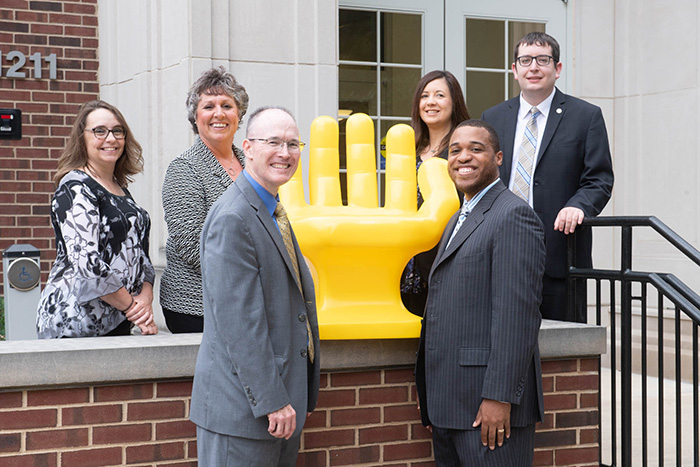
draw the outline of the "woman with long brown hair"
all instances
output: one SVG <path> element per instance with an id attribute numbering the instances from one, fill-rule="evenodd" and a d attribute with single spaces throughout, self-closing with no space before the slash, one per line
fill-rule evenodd
<path id="1" fill-rule="evenodd" d="M 133 324 L 138 325 L 142 334 L 155 334 L 158 330 L 154 323 L 152 310 L 154 270 L 148 255 L 150 222 L 149 214 L 135 202 L 127 189 L 132 176 L 143 171 L 142 149 L 132 134 L 121 112 L 105 101 L 95 100 L 82 105 L 68 139 L 68 143 L 59 160 L 55 179 L 57 187 L 51 206 L 51 217 L 56 237 L 57 256 L 38 307 L 37 329 L 39 338 L 82 337 L 130 334 Z"/>
<path id="2" fill-rule="evenodd" d="M 447 159 L 449 139 L 455 127 L 460 123 L 470 118 L 462 90 L 455 76 L 448 71 L 434 70 L 423 76 L 417 85 L 412 102 L 411 123 L 415 133 L 416 151 L 416 171 L 424 161 L 434 157 Z M 404 305 L 412 313 L 422 317 L 427 297 L 427 280 L 430 268 L 437 252 L 436 247 L 429 251 L 418 254 L 410 260 L 402 275 L 401 286 L 401 294 Z M 419 208 L 423 201 L 422 195 L 419 188 L 417 202 Z"/>

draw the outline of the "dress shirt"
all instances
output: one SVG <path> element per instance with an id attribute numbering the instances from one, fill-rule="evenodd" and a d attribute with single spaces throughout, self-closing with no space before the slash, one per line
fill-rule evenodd
<path id="1" fill-rule="evenodd" d="M 527 124 L 531 117 L 530 110 L 536 106 L 540 113 L 537 118 L 537 143 L 534 162 L 533 160 L 533 171 L 531 175 L 534 181 L 534 175 L 536 168 L 541 144 L 545 130 L 548 117 L 556 89 L 554 89 L 550 95 L 542 102 L 534 106 L 529 103 L 520 94 L 520 102 L 517 119 L 513 152 L 511 175 L 508 186 L 511 191 L 513 191 L 514 178 L 517 168 L 522 141 Z M 529 202 L 530 206 L 533 206 L 533 189 L 534 183 L 530 183 Z"/>
<path id="2" fill-rule="evenodd" d="M 276 208 L 278 200 L 278 196 L 274 196 L 261 185 L 244 169 L 243 174 L 253 187 L 256 192 L 263 202 L 279 231 L 279 229 L 274 212 Z"/>

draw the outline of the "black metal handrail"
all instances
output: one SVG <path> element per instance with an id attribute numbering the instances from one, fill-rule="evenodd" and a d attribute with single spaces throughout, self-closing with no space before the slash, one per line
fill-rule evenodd
<path id="1" fill-rule="evenodd" d="M 598 431 L 601 449 L 600 465 L 616 466 L 619 458 L 620 466 L 632 466 L 632 380 L 633 340 L 632 303 L 639 302 L 641 312 L 640 330 L 641 334 L 640 345 L 642 406 L 641 415 L 641 462 L 645 467 L 649 462 L 648 390 L 647 383 L 649 345 L 648 341 L 647 316 L 648 287 L 652 287 L 657 293 L 657 328 L 658 416 L 658 465 L 665 465 L 666 458 L 665 439 L 664 382 L 664 306 L 667 300 L 673 305 L 674 310 L 675 418 L 675 453 L 676 465 L 690 465 L 683 462 L 682 441 L 682 420 L 691 410 L 682 406 L 681 393 L 682 372 L 681 315 L 685 315 L 692 320 L 692 375 L 693 465 L 698 466 L 700 462 L 698 443 L 699 424 L 698 371 L 698 329 L 700 325 L 700 296 L 674 275 L 666 273 L 634 271 L 632 267 L 632 228 L 637 227 L 650 227 L 693 262 L 700 267 L 700 252 L 656 217 L 628 216 L 585 218 L 582 226 L 621 228 L 621 247 L 620 270 L 576 268 L 575 234 L 569 236 L 568 243 L 569 278 L 569 311 L 572 317 L 576 294 L 586 293 L 585 288 L 577 286 L 592 279 L 596 286 L 596 324 L 602 325 L 602 282 L 610 284 L 610 327 L 611 379 L 610 388 L 599 387 L 599 407 L 604 390 L 609 389 L 612 402 L 610 440 L 603 440 L 602 430 Z M 617 343 L 620 347 L 620 419 L 618 428 L 617 397 Z M 611 464 L 603 463 L 603 442 L 610 442 L 612 454 Z M 618 343 L 616 292 L 619 283 L 620 317 Z M 633 295 L 632 284 L 639 284 L 640 291 L 638 295 Z M 621 447 L 618 453 L 617 441 L 619 427 Z"/>

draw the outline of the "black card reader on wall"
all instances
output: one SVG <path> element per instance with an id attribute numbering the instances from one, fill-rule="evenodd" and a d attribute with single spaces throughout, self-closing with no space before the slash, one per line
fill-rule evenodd
<path id="1" fill-rule="evenodd" d="M 0 139 L 5 139 L 18 140 L 22 138 L 21 123 L 21 109 L 0 109 Z"/>

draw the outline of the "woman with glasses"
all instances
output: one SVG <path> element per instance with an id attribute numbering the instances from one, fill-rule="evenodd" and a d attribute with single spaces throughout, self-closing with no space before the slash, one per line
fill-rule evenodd
<path id="1" fill-rule="evenodd" d="M 91 101 L 82 106 L 68 138 L 67 145 L 58 162 L 58 170 L 54 180 L 58 184 L 51 206 L 51 218 L 56 237 L 57 255 L 38 307 L 37 329 L 39 338 L 84 337 L 111 335 L 129 335 L 134 324 L 138 325 L 142 334 L 155 334 L 159 331 L 153 322 L 152 302 L 155 273 L 148 254 L 150 222 L 149 214 L 135 202 L 126 187 L 132 180 L 131 176 L 141 172 L 143 167 L 142 148 L 131 133 L 125 119 L 118 109 L 103 101 Z"/>
<path id="2" fill-rule="evenodd" d="M 416 171 L 424 161 L 434 157 L 447 159 L 449 138 L 457 125 L 470 117 L 459 83 L 454 75 L 448 71 L 434 70 L 423 76 L 417 85 L 412 102 L 411 123 L 415 133 L 416 151 Z M 427 278 L 437 251 L 437 246 L 431 250 L 419 254 L 410 260 L 402 275 L 401 286 L 401 294 L 404 305 L 412 313 L 422 317 L 427 297 Z M 422 194 L 418 188 L 416 205 L 421 206 L 423 201 Z"/>
<path id="3" fill-rule="evenodd" d="M 202 285 L 199 250 L 201 231 L 210 208 L 242 171 L 245 164 L 244 152 L 233 145 L 234 136 L 247 109 L 249 99 L 244 87 L 238 83 L 234 76 L 222 67 L 208 69 L 198 78 L 189 91 L 186 101 L 189 120 L 195 135 L 194 144 L 169 164 L 162 188 L 162 199 L 168 231 L 166 247 L 166 266 L 160 284 L 160 300 L 167 326 L 172 333 L 203 332 L 203 312 Z"/>

